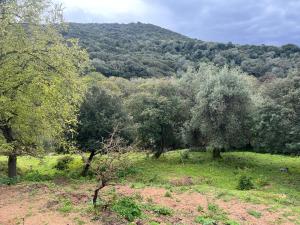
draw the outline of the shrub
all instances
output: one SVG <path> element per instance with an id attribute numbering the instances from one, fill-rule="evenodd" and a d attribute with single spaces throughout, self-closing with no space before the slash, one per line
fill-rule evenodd
<path id="1" fill-rule="evenodd" d="M 24 180 L 28 181 L 37 182 L 51 180 L 51 177 L 48 175 L 43 174 L 39 173 L 40 172 L 36 170 L 28 172 L 24 177 Z"/>
<path id="2" fill-rule="evenodd" d="M 66 155 L 68 156 L 63 156 L 63 157 L 58 159 L 56 165 L 53 167 L 56 168 L 58 170 L 65 170 L 69 168 L 69 163 L 73 161 L 74 160 L 73 157 Z"/>
<path id="3" fill-rule="evenodd" d="M 125 218 L 129 221 L 131 222 L 136 218 L 141 216 L 141 210 L 140 208 L 132 198 L 128 197 L 124 197 L 120 199 L 113 204 L 112 209 L 114 211 Z"/>
<path id="4" fill-rule="evenodd" d="M 19 182 L 20 180 L 18 176 L 13 178 L 5 177 L 0 177 L 0 185 L 13 185 Z"/>
<path id="5" fill-rule="evenodd" d="M 254 188 L 254 185 L 252 181 L 252 178 L 246 175 L 242 175 L 239 180 L 238 185 L 237 189 L 238 188 L 240 190 L 249 190 Z"/>
<path id="6" fill-rule="evenodd" d="M 220 211 L 220 209 L 218 205 L 211 203 L 209 203 L 208 206 L 208 210 L 215 213 L 218 211 Z"/>
<path id="7" fill-rule="evenodd" d="M 188 150 L 183 150 L 185 151 L 181 151 L 180 154 L 180 159 L 182 163 L 186 160 L 190 159 L 190 151 Z"/>
<path id="8" fill-rule="evenodd" d="M 118 171 L 117 174 L 118 178 L 124 178 L 130 175 L 134 175 L 138 173 L 139 171 L 139 169 L 135 167 L 131 167 L 133 166 L 126 168 L 125 168 Z"/>
<path id="9" fill-rule="evenodd" d="M 212 225 L 216 224 L 216 221 L 213 219 L 203 216 L 198 216 L 195 218 L 195 222 L 203 225 Z"/>
<path id="10" fill-rule="evenodd" d="M 158 206 L 154 206 L 153 208 L 152 206 L 152 211 L 160 215 L 165 215 L 163 216 L 172 215 L 172 213 L 173 213 L 171 209 L 164 207 Z"/>

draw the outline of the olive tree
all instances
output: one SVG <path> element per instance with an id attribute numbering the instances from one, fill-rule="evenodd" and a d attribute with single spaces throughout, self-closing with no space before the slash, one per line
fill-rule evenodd
<path id="1" fill-rule="evenodd" d="M 195 94 L 194 105 L 191 110 L 191 118 L 189 123 L 189 127 L 194 130 L 198 130 L 207 147 L 213 150 L 213 157 L 217 158 L 221 157 L 220 153 L 226 150 L 243 147 L 250 143 L 250 122 L 252 107 L 252 103 L 248 86 L 244 79 L 245 74 L 236 69 L 230 69 L 226 67 L 220 68 L 209 65 L 201 64 L 197 70 L 192 71 L 182 79 L 184 79 L 194 83 L 191 84 Z M 191 80 L 191 77 L 196 78 Z"/>
<path id="2" fill-rule="evenodd" d="M 88 64 L 88 57 L 86 52 L 79 47 L 76 40 L 64 39 L 59 31 L 63 27 L 62 14 L 60 7 L 45 0 L 13 0 L 9 1 L 2 1 L 0 7 L 1 11 L 0 24 L 0 146 L 1 154 L 8 156 L 8 177 L 16 177 L 17 156 L 24 154 L 30 154 L 35 155 L 42 151 L 44 143 L 48 141 L 62 141 L 61 134 L 72 124 L 76 123 L 76 110 L 81 97 L 82 87 L 79 76 L 85 69 Z"/>

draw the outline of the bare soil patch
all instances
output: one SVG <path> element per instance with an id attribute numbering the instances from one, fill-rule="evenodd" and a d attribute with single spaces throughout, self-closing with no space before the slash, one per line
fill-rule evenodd
<path id="1" fill-rule="evenodd" d="M 101 216 L 98 220 L 92 220 L 93 217 L 83 210 L 88 207 L 94 185 L 90 184 L 84 185 L 78 185 L 78 187 L 64 191 L 65 185 L 54 188 L 50 188 L 46 185 L 42 184 L 21 184 L 13 186 L 0 186 L 0 225 L 17 225 L 15 224 L 26 225 L 73 225 L 84 224 L 88 225 L 97 224 L 127 224 L 123 221 L 116 218 L 108 212 L 103 212 Z M 152 212 L 147 212 L 148 219 L 138 219 L 135 223 L 141 225 L 149 224 L 149 221 L 155 221 L 162 224 L 180 224 L 191 225 L 196 224 L 195 217 L 200 215 L 205 212 L 198 212 L 199 205 L 206 211 L 209 203 L 217 204 L 221 208 L 228 214 L 228 217 L 242 224 L 249 225 L 270 225 L 277 224 L 280 220 L 280 224 L 289 225 L 295 224 L 286 219 L 282 214 L 284 212 L 270 212 L 267 206 L 246 203 L 236 200 L 223 201 L 212 196 L 194 192 L 185 192 L 181 193 L 171 192 L 171 196 L 166 196 L 167 190 L 163 188 L 149 187 L 139 189 L 135 189 L 125 185 L 115 185 L 117 193 L 127 196 L 141 196 L 140 203 L 146 204 L 150 202 L 157 205 L 167 207 L 173 210 L 173 214 L 168 216 L 158 215 Z M 59 199 L 65 199 L 70 200 L 77 209 L 67 213 L 62 213 L 57 209 L 61 203 Z M 259 219 L 248 213 L 249 209 L 259 211 L 262 215 Z"/>

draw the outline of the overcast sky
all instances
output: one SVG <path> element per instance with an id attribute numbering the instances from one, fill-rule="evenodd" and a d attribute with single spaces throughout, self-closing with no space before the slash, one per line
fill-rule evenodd
<path id="1" fill-rule="evenodd" d="M 288 43 L 300 44 L 300 0 L 55 0 L 63 3 L 65 10 L 65 17 L 66 21 L 88 23 L 88 22 L 107 23 L 115 22 L 120 23 L 138 22 L 151 23 L 180 33 L 195 38 L 208 41 L 230 42 L 245 44 L 265 44 L 280 45 Z"/>

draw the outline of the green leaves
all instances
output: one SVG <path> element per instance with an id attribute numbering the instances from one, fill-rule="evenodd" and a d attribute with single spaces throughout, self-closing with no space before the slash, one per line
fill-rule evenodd
<path id="1" fill-rule="evenodd" d="M 37 1 L 27 0 L 22 2 L 8 1 L 5 6 L 7 9 L 5 17 L 0 19 L 0 66 L 0 106 L 0 132 L 3 126 L 8 126 L 13 130 L 11 139 L 15 140 L 13 148 L 18 150 L 18 154 L 33 152 L 37 149 L 41 148 L 46 142 L 50 143 L 59 142 L 62 134 L 70 125 L 76 123 L 76 112 L 83 90 L 81 79 L 79 75 L 88 67 L 88 56 L 86 52 L 79 47 L 76 41 L 72 40 L 66 40 L 59 34 L 58 30 L 61 25 L 59 18 L 60 10 L 47 1 L 41 0 Z M 5 145 L 11 145 L 7 139 Z M 12 15 L 19 15 L 18 20 Z M 5 149 L 2 144 L 0 151 Z"/>

